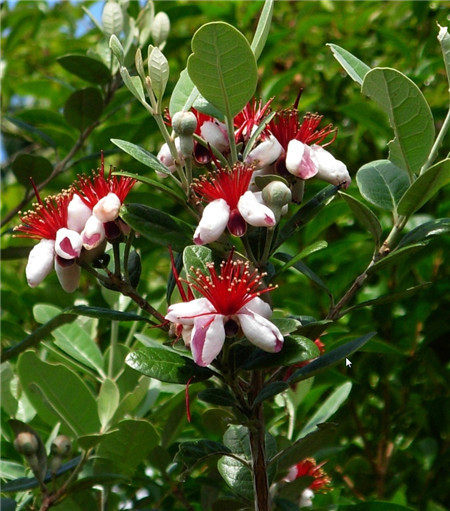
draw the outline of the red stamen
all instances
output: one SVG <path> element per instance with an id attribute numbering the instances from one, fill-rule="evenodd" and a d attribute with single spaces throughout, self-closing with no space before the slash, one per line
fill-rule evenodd
<path id="1" fill-rule="evenodd" d="M 255 126 L 258 126 L 269 108 L 274 98 L 273 96 L 264 106 L 262 100 L 257 101 L 254 97 L 252 101 L 249 101 L 242 111 L 237 114 L 234 118 L 234 127 L 236 128 L 235 135 L 236 142 L 239 142 L 241 138 L 245 140 L 249 138 Z"/>
<path id="2" fill-rule="evenodd" d="M 246 164 L 238 163 L 231 169 L 224 169 L 220 167 L 218 170 L 202 176 L 198 179 L 193 179 L 192 190 L 198 196 L 198 200 L 208 203 L 221 198 L 225 200 L 232 210 L 236 209 L 240 197 L 247 191 L 254 169 Z"/>
<path id="3" fill-rule="evenodd" d="M 330 488 L 326 488 L 331 482 L 331 480 L 327 474 L 321 468 L 327 461 L 321 463 L 317 465 L 315 460 L 312 458 L 308 458 L 303 460 L 296 465 L 297 471 L 297 478 L 304 476 L 310 476 L 314 478 L 314 480 L 309 486 L 312 490 L 325 492 Z"/>
<path id="4" fill-rule="evenodd" d="M 32 186 L 34 190 L 34 192 L 39 204 L 42 205 L 43 205 L 43 202 L 40 196 L 39 192 L 35 183 L 32 177 L 30 175 L 29 179 Z"/>

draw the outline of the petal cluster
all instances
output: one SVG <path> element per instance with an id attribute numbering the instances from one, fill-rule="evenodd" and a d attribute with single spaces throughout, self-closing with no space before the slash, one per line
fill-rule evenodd
<path id="1" fill-rule="evenodd" d="M 206 203 L 200 222 L 194 234 L 194 243 L 201 245 L 216 241 L 227 227 L 231 234 L 238 236 L 244 235 L 248 224 L 261 227 L 273 227 L 276 222 L 274 213 L 266 206 L 258 201 L 253 192 L 248 190 L 253 171 L 251 166 L 238 163 L 231 169 L 219 169 L 193 181 L 192 189 L 199 202 Z"/>
<path id="2" fill-rule="evenodd" d="M 290 469 L 287 476 L 283 480 L 287 482 L 291 482 L 301 477 L 306 476 L 313 477 L 313 480 L 309 486 L 302 492 L 299 503 L 299 507 L 308 507 L 312 506 L 312 500 L 314 497 L 314 492 L 326 492 L 329 488 L 331 481 L 330 477 L 325 472 L 322 468 L 326 461 L 319 464 L 312 458 L 308 458 L 301 461 L 292 467 Z"/>
<path id="3" fill-rule="evenodd" d="M 233 261 L 233 252 L 226 261 L 222 261 L 218 272 L 212 263 L 208 265 L 208 273 L 204 274 L 200 270 L 196 270 L 196 277 L 189 283 L 190 287 L 198 291 L 202 297 L 171 305 L 165 318 L 175 324 L 191 327 L 189 344 L 191 348 L 195 362 L 201 366 L 208 366 L 220 352 L 225 341 L 227 325 L 230 321 L 239 326 L 244 336 L 255 345 L 265 351 L 272 352 L 277 352 L 281 350 L 284 340 L 279 330 L 269 319 L 272 312 L 270 306 L 259 297 L 263 293 L 271 291 L 272 287 L 264 287 L 261 282 L 264 275 L 260 275 L 256 270 L 251 270 L 248 262 Z"/>

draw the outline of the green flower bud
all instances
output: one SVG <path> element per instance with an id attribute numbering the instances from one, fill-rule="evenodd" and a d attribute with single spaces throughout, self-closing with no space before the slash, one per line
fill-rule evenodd
<path id="1" fill-rule="evenodd" d="M 275 180 L 266 185 L 262 191 L 262 197 L 265 204 L 271 208 L 281 208 L 286 205 L 292 200 L 292 196 L 291 191 L 283 182 Z"/>
<path id="2" fill-rule="evenodd" d="M 172 119 L 172 126 L 174 130 L 177 135 L 193 135 L 197 127 L 197 120 L 195 114 L 191 112 L 187 111 L 176 112 Z"/>
<path id="3" fill-rule="evenodd" d="M 154 18 L 152 25 L 151 31 L 153 40 L 155 45 L 159 46 L 165 43 L 168 37 L 170 29 L 170 22 L 169 18 L 166 13 L 162 12 L 158 12 Z"/>
<path id="4" fill-rule="evenodd" d="M 59 435 L 53 440 L 51 447 L 51 453 L 55 456 L 59 457 L 64 458 L 68 457 L 72 449 L 72 445 L 71 441 L 67 436 L 63 435 Z"/>
<path id="5" fill-rule="evenodd" d="M 37 437 L 33 434 L 28 432 L 20 432 L 14 441 L 14 446 L 17 451 L 22 454 L 28 457 L 34 455 L 38 452 L 39 444 Z"/>

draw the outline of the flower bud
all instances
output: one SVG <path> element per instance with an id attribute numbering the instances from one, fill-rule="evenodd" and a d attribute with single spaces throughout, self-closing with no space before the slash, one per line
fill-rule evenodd
<path id="1" fill-rule="evenodd" d="M 38 452 L 39 444 L 38 440 L 35 435 L 29 432 L 22 432 L 17 435 L 14 441 L 14 446 L 17 451 L 22 454 L 28 457 L 34 455 Z"/>
<path id="2" fill-rule="evenodd" d="M 180 138 L 180 150 L 181 154 L 185 157 L 187 157 L 191 156 L 194 150 L 194 141 L 192 136 L 188 135 L 180 135 L 179 140 Z"/>
<path id="3" fill-rule="evenodd" d="M 181 111 L 174 114 L 172 121 L 172 126 L 174 130 L 177 135 L 193 135 L 197 127 L 197 120 L 195 114 L 191 112 L 187 111 Z"/>
<path id="4" fill-rule="evenodd" d="M 165 43 L 168 37 L 170 29 L 170 22 L 169 18 L 167 14 L 163 12 L 158 12 L 154 18 L 151 31 L 153 40 L 156 46 L 160 46 L 160 45 Z"/>
<path id="5" fill-rule="evenodd" d="M 277 180 L 274 180 L 264 187 L 262 191 L 262 196 L 264 203 L 270 207 L 281 208 L 287 204 L 291 201 L 292 197 L 291 191 L 288 186 L 282 182 Z"/>
<path id="6" fill-rule="evenodd" d="M 70 439 L 64 435 L 58 435 L 53 441 L 51 445 L 51 453 L 55 456 L 62 457 L 60 458 L 65 458 L 69 456 L 72 448 L 72 444 Z"/>

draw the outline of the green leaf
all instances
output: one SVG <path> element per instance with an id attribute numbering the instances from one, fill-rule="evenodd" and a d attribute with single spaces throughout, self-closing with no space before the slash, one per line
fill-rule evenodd
<path id="1" fill-rule="evenodd" d="M 320 353 L 318 348 L 315 343 L 308 338 L 296 335 L 285 337 L 283 347 L 280 352 L 271 354 L 258 349 L 253 352 L 248 359 L 241 367 L 246 370 L 277 367 L 284 366 L 288 366 L 316 358 Z"/>
<path id="2" fill-rule="evenodd" d="M 254 180 L 256 185 L 258 189 L 262 191 L 264 187 L 273 181 L 279 181 L 283 183 L 287 186 L 288 186 L 288 182 L 282 177 L 277 175 L 271 174 L 266 175 L 256 176 L 255 176 Z M 245 156 L 243 156 L 244 161 L 245 160 Z"/>
<path id="3" fill-rule="evenodd" d="M 207 403 L 223 406 L 236 406 L 237 402 L 231 393 L 225 389 L 219 388 L 208 388 L 198 393 L 198 398 Z"/>
<path id="4" fill-rule="evenodd" d="M 191 468 L 199 461 L 208 457 L 216 455 L 223 455 L 231 453 L 230 449 L 221 443 L 205 439 L 194 441 L 179 443 L 179 449 L 175 457 L 175 461 L 181 461 L 186 467 Z"/>
<path id="5" fill-rule="evenodd" d="M 329 46 L 335 59 L 339 62 L 344 69 L 353 80 L 362 85 L 365 75 L 372 69 L 356 57 L 346 50 L 337 45 L 328 42 L 327 46 Z"/>
<path id="6" fill-rule="evenodd" d="M 134 369 L 146 375 L 164 382 L 186 384 L 191 377 L 195 381 L 200 381 L 210 378 L 214 373 L 207 368 L 198 366 L 190 359 L 166 348 L 161 348 L 145 347 L 130 353 L 126 359 L 126 363 Z"/>
<path id="7" fill-rule="evenodd" d="M 108 1 L 104 6 L 102 13 L 102 23 L 103 31 L 108 38 L 114 33 L 117 37 L 123 28 L 123 17 L 122 10 L 119 4 L 113 1 Z"/>
<path id="8" fill-rule="evenodd" d="M 367 229 L 372 236 L 375 242 L 376 246 L 379 246 L 382 234 L 382 230 L 381 225 L 378 219 L 374 213 L 364 204 L 358 200 L 351 196 L 345 193 L 341 192 L 339 193 L 344 199 L 354 214 L 357 220 Z"/>
<path id="9" fill-rule="evenodd" d="M 324 354 L 312 361 L 306 366 L 295 371 L 288 380 L 289 384 L 311 377 L 327 368 L 337 364 L 356 351 L 369 341 L 375 334 L 375 331 L 365 335 L 338 347 L 338 348 Z"/>
<path id="10" fill-rule="evenodd" d="M 47 144 L 52 147 L 56 147 L 58 145 L 56 141 L 50 136 L 34 126 L 30 125 L 29 123 L 25 122 L 20 119 L 5 115 L 4 114 L 3 119 L 9 121 L 20 129 L 26 132 L 31 135 L 33 139 L 38 138 L 45 142 Z"/>
<path id="11" fill-rule="evenodd" d="M 110 38 L 109 42 L 109 46 L 112 52 L 115 56 L 119 62 L 120 65 L 123 66 L 125 56 L 123 47 L 117 36 L 113 34 Z"/>
<path id="12" fill-rule="evenodd" d="M 46 452 L 45 447 L 39 434 L 32 428 L 28 425 L 21 421 L 16 419 L 10 419 L 8 422 L 16 437 L 21 433 L 28 433 L 35 437 L 37 441 L 38 445 L 36 454 L 37 462 L 37 466 L 31 464 L 31 468 L 35 476 L 38 480 L 42 482 L 45 477 L 47 469 L 47 456 Z"/>
<path id="13" fill-rule="evenodd" d="M 119 405 L 120 393 L 117 384 L 111 379 L 108 378 L 103 381 L 98 398 L 98 414 L 103 429 L 105 429 L 114 415 Z"/>
<path id="14" fill-rule="evenodd" d="M 57 60 L 60 65 L 69 72 L 88 82 L 96 84 L 103 84 L 109 81 L 111 77 L 111 74 L 108 68 L 100 61 L 84 55 L 69 54 L 58 58 Z"/>
<path id="15" fill-rule="evenodd" d="M 302 326 L 297 329 L 296 333 L 304 336 L 310 339 L 314 340 L 318 338 L 325 331 L 327 327 L 334 322 L 330 320 L 308 321 L 309 322 L 304 321 L 302 317 L 298 317 L 302 323 Z"/>
<path id="16" fill-rule="evenodd" d="M 95 398 L 80 377 L 66 367 L 60 364 L 52 364 L 41 361 L 33 351 L 27 351 L 19 357 L 17 368 L 21 385 L 28 398 L 42 420 L 52 426 L 57 422 L 61 421 L 65 430 L 69 435 L 74 436 L 97 432 L 100 428 L 100 422 L 98 416 Z"/>
<path id="17" fill-rule="evenodd" d="M 303 227 L 319 213 L 325 206 L 331 202 L 340 188 L 339 186 L 327 186 L 301 207 L 297 211 L 283 226 L 279 231 L 275 245 L 276 249 L 285 241 L 291 238 L 295 232 Z"/>
<path id="18" fill-rule="evenodd" d="M 203 273 L 207 275 L 209 274 L 207 267 L 207 263 L 211 263 L 213 260 L 212 255 L 212 251 L 208 247 L 195 245 L 189 245 L 184 249 L 183 254 L 183 265 L 187 275 L 195 278 L 195 270 L 199 270 Z"/>
<path id="19" fill-rule="evenodd" d="M 295 331 L 301 324 L 299 321 L 293 318 L 271 318 L 271 322 L 277 326 L 280 331 L 282 335 L 287 335 L 290 333 Z"/>
<path id="20" fill-rule="evenodd" d="M 251 45 L 251 48 L 254 54 L 257 60 L 261 54 L 264 47 L 270 30 L 273 12 L 274 4 L 274 0 L 265 0 L 264 4 L 258 23 Z"/>
<path id="21" fill-rule="evenodd" d="M 121 76 L 125 85 L 128 89 L 135 97 L 141 104 L 146 105 L 144 89 L 141 80 L 139 76 L 130 76 L 128 70 L 124 66 L 120 66 L 120 72 Z"/>
<path id="22" fill-rule="evenodd" d="M 321 449 L 328 443 L 329 443 L 335 431 L 335 425 L 331 423 L 318 424 L 316 430 L 293 443 L 293 444 L 278 453 L 270 459 L 269 464 L 271 465 L 277 463 L 279 472 L 286 472 L 300 460 L 304 459 L 313 455 L 320 449 Z"/>
<path id="23" fill-rule="evenodd" d="M 396 137 L 389 143 L 390 151 L 390 159 L 397 165 L 406 170 L 411 174 L 418 172 L 426 160 L 429 154 L 434 141 L 434 125 L 432 113 L 420 89 L 408 78 L 397 70 L 386 68 L 376 68 L 366 73 L 362 86 L 362 92 L 378 103 L 381 108 L 388 114 L 390 123 Z"/>
<path id="24" fill-rule="evenodd" d="M 280 393 L 283 392 L 289 388 L 288 382 L 280 381 L 275 381 L 270 383 L 262 388 L 262 390 L 258 394 L 253 402 L 254 406 L 266 400 L 271 398 Z"/>
<path id="25" fill-rule="evenodd" d="M 49 160 L 41 156 L 26 154 L 19 154 L 14 160 L 11 167 L 17 181 L 27 188 L 31 187 L 30 178 L 33 178 L 34 183 L 40 183 L 52 173 L 53 167 Z"/>
<path id="26" fill-rule="evenodd" d="M 450 182 L 450 159 L 445 159 L 430 167 L 426 172 L 419 176 L 401 198 L 398 205 L 398 214 L 408 217 L 423 206 L 427 202 L 443 187 Z"/>
<path id="27" fill-rule="evenodd" d="M 282 267 L 277 273 L 278 275 L 286 270 L 292 266 L 296 267 L 295 266 L 295 262 L 296 263 L 302 259 L 313 253 L 323 249 L 327 247 L 328 243 L 323 240 L 315 242 L 308 246 L 302 249 L 298 254 L 293 257 L 288 261 Z"/>
<path id="28" fill-rule="evenodd" d="M 169 65 L 167 60 L 158 47 L 154 47 L 151 52 L 148 59 L 148 70 L 152 89 L 157 99 L 162 100 L 169 76 Z"/>
<path id="29" fill-rule="evenodd" d="M 118 468 L 121 473 L 132 474 L 141 461 L 145 459 L 149 453 L 159 443 L 159 436 L 155 429 L 147 420 L 139 419 L 125 419 L 117 424 L 117 431 L 112 432 L 102 439 L 97 448 L 96 455 L 100 458 L 105 458 L 110 461 L 106 463 L 99 459 L 99 469 L 103 466 L 110 467 L 111 463 Z"/>
<path id="30" fill-rule="evenodd" d="M 420 241 L 427 240 L 432 237 L 447 233 L 450 231 L 450 218 L 443 218 L 441 219 L 433 220 L 420 225 L 408 232 L 400 241 L 397 247 L 398 248 L 411 244 L 416 243 Z"/>
<path id="31" fill-rule="evenodd" d="M 356 177 L 358 187 L 362 196 L 368 201 L 374 205 L 389 211 L 395 211 L 401 198 L 410 185 L 410 181 L 406 172 L 388 160 L 376 160 L 362 166 L 358 171 Z"/>
<path id="32" fill-rule="evenodd" d="M 441 46 L 447 77 L 448 82 L 450 87 L 450 36 L 448 32 L 448 27 L 441 27 L 438 25 L 440 29 L 439 33 L 437 38 Z"/>
<path id="33" fill-rule="evenodd" d="M 314 477 L 310 476 L 301 476 L 295 480 L 281 487 L 279 494 L 280 497 L 294 501 L 298 500 L 304 489 L 308 488 L 314 481 Z M 297 511 L 298 507 L 294 510 Z"/>
<path id="34" fill-rule="evenodd" d="M 194 84 L 189 76 L 187 69 L 184 69 L 181 73 L 172 93 L 169 105 L 169 112 L 172 118 L 178 111 L 188 111 L 192 107 L 201 112 L 221 120 L 223 119 L 223 114 L 202 96 Z"/>
<path id="35" fill-rule="evenodd" d="M 301 431 L 299 437 L 303 437 L 312 432 L 318 424 L 326 422 L 332 415 L 334 415 L 349 395 L 352 387 L 352 382 L 345 382 L 345 383 L 336 388 L 325 401 L 321 404 L 319 408 L 307 422 Z"/>
<path id="36" fill-rule="evenodd" d="M 78 439 L 78 443 L 84 450 L 90 449 L 97 446 L 104 438 L 113 432 L 118 430 L 116 428 L 105 433 L 98 433 L 80 436 Z"/>
<path id="37" fill-rule="evenodd" d="M 116 171 L 112 173 L 114 175 L 128 177 L 135 179 L 140 182 L 144 183 L 163 192 L 165 194 L 169 195 L 176 200 L 185 204 L 185 199 L 175 190 L 167 186 L 159 181 L 154 180 L 145 176 L 140 175 L 122 171 Z M 168 170 L 166 167 L 166 172 Z"/>
<path id="38" fill-rule="evenodd" d="M 407 246 L 396 250 L 378 261 L 367 270 L 367 274 L 370 275 L 393 264 L 397 265 L 407 259 L 413 254 L 425 246 L 425 243 L 416 243 L 416 244 Z"/>
<path id="39" fill-rule="evenodd" d="M 255 92 L 257 80 L 257 69 L 254 55 L 245 37 L 235 28 L 225 22 L 212 22 L 204 25 L 197 30 L 192 40 L 192 53 L 189 58 L 187 67 L 190 77 L 202 95 L 230 119 L 236 115 L 247 103 Z"/>
<path id="40" fill-rule="evenodd" d="M 171 245 L 173 249 L 178 252 L 182 252 L 185 246 L 192 242 L 192 238 L 188 235 L 193 232 L 193 228 L 187 223 L 160 210 L 147 206 L 139 204 L 128 204 L 126 207 L 122 205 L 121 214 L 122 219 L 135 230 L 154 243 L 166 246 Z"/>
<path id="41" fill-rule="evenodd" d="M 141 147 L 137 145 L 127 141 L 118 139 L 111 139 L 111 142 L 138 161 L 149 167 L 156 172 L 160 172 L 166 174 L 170 174 L 169 169 L 158 160 L 157 157 L 152 154 Z"/>
<path id="42" fill-rule="evenodd" d="M 75 92 L 69 97 L 64 106 L 64 116 L 68 124 L 82 131 L 97 121 L 101 115 L 103 110 L 103 99 L 101 94 L 97 88 L 89 87 Z"/>

